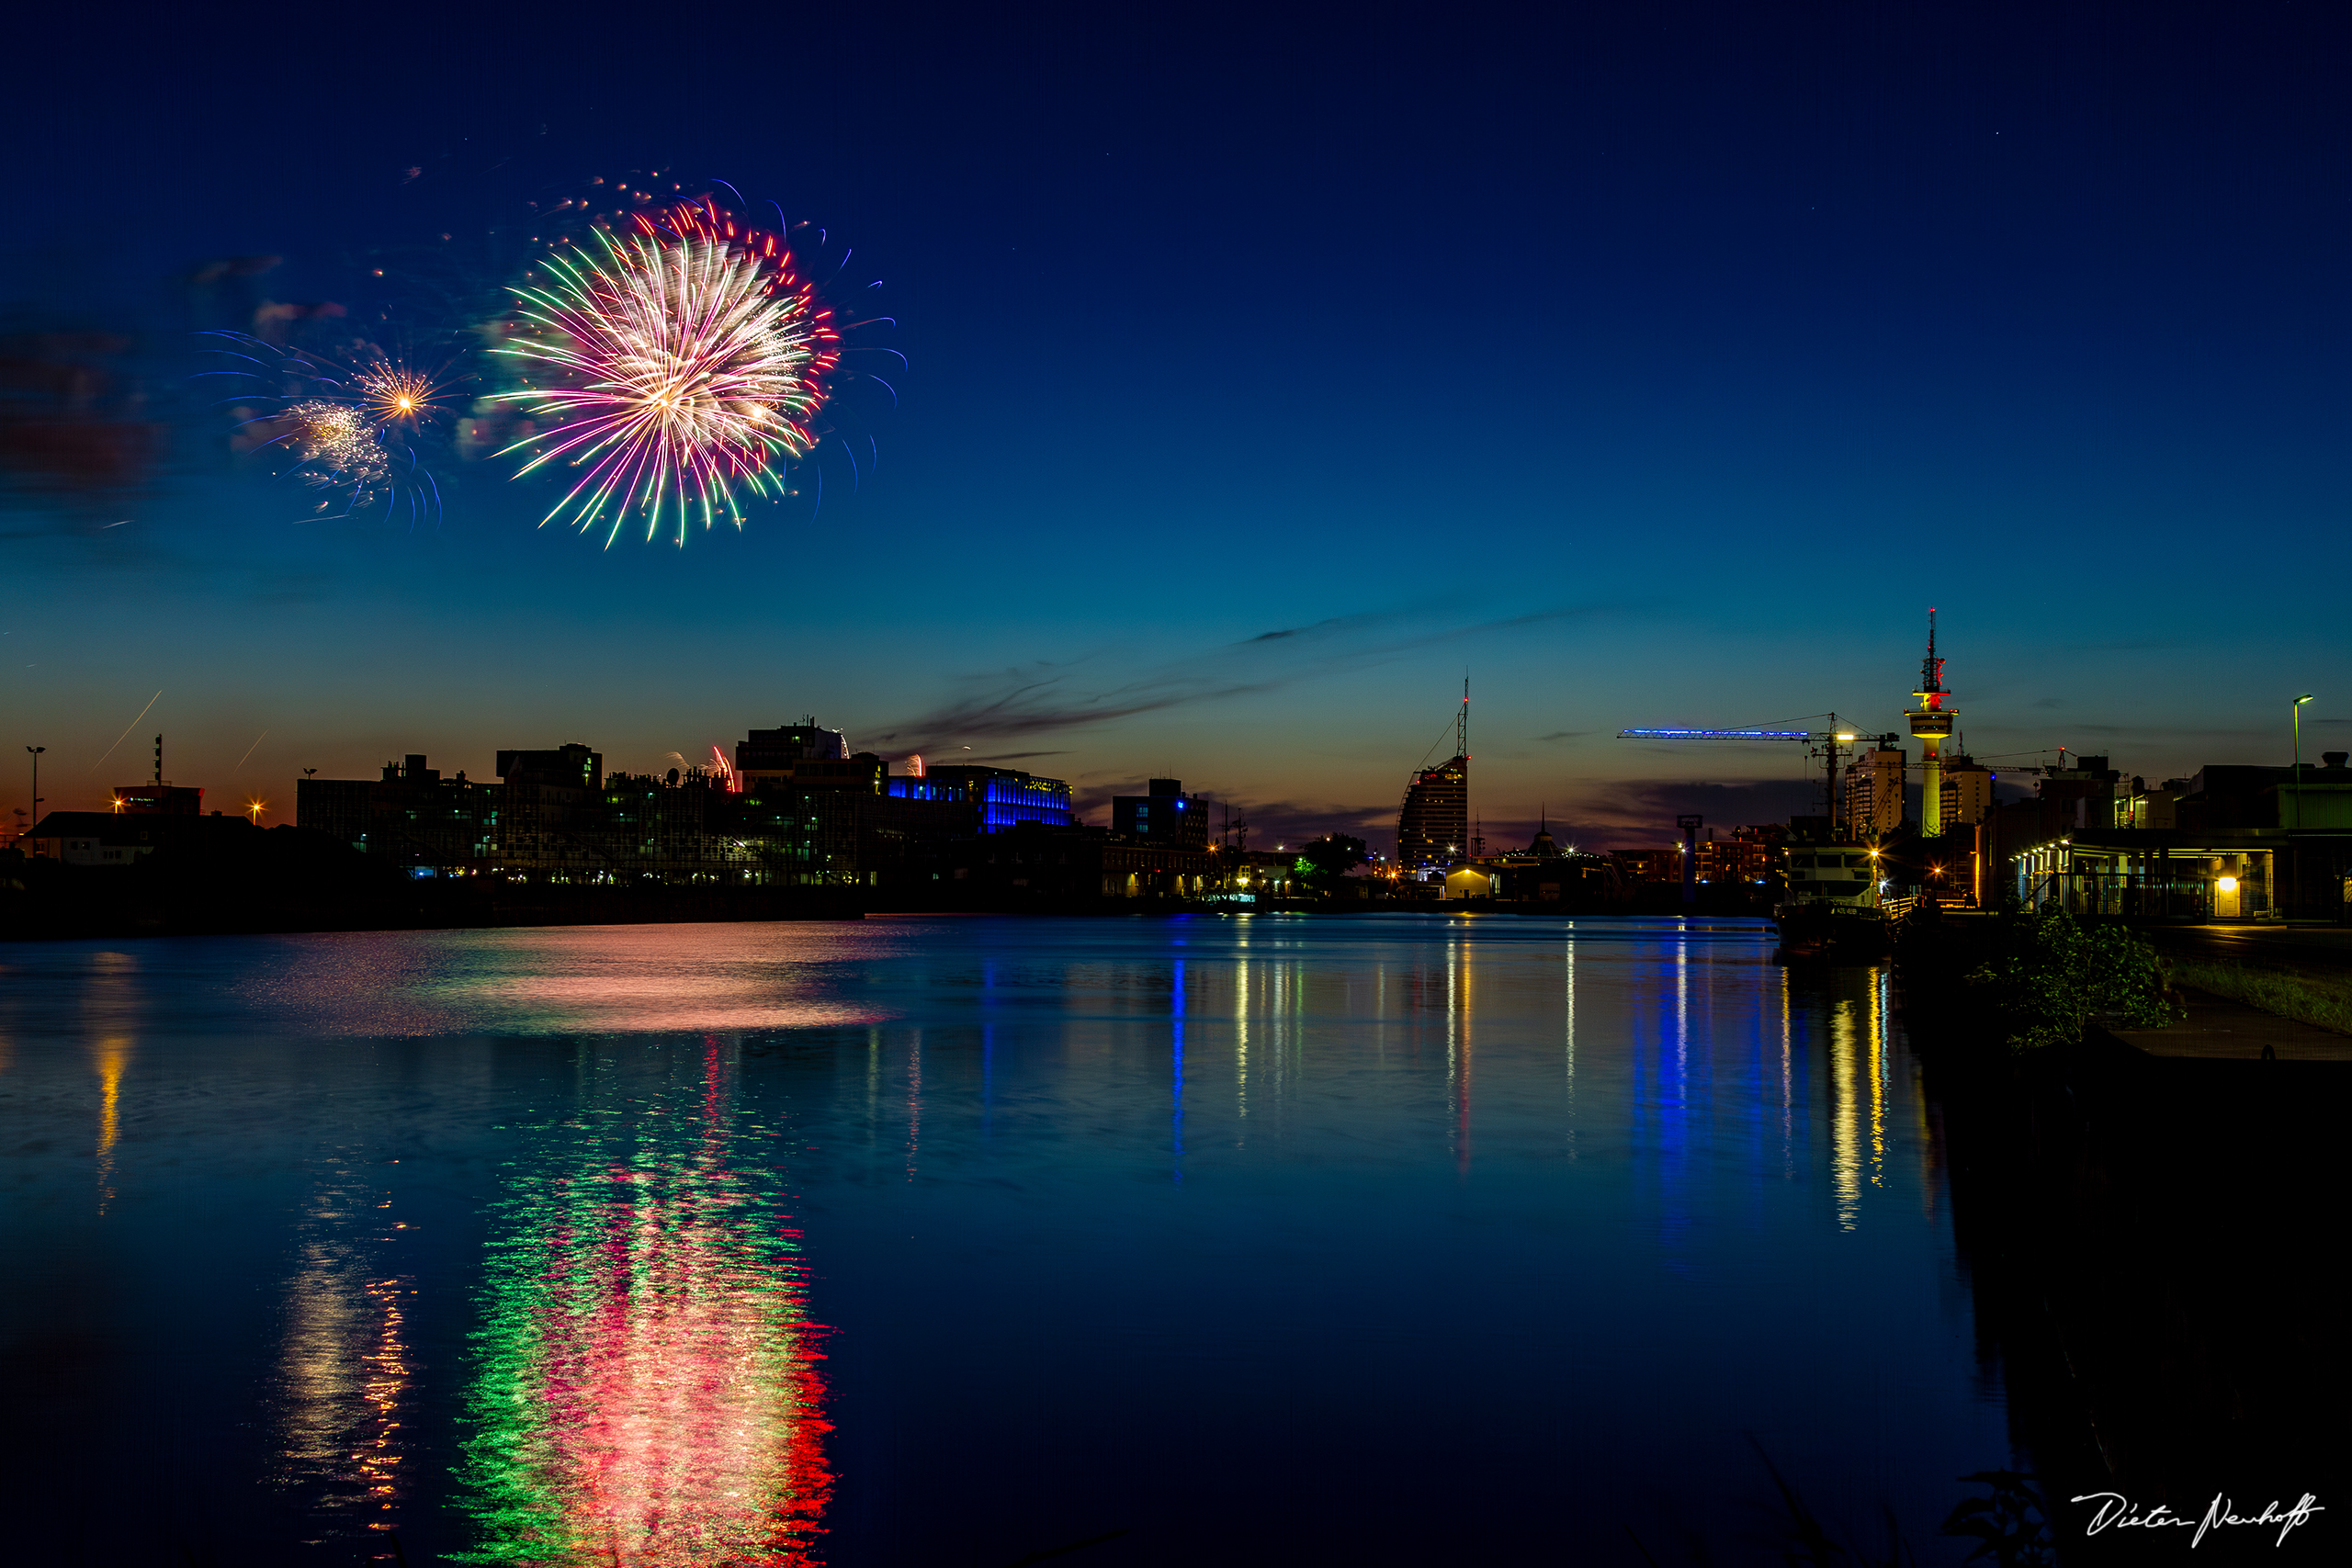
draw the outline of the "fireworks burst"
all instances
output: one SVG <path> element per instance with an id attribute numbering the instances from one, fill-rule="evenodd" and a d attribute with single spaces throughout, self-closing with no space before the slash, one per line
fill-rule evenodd
<path id="1" fill-rule="evenodd" d="M 435 375 L 418 371 L 367 344 L 358 345 L 348 368 L 310 353 L 287 350 L 243 333 L 216 333 L 233 346 L 209 351 L 243 366 L 204 374 L 250 383 L 226 399 L 240 420 L 231 443 L 238 452 L 283 452 L 294 457 L 293 470 L 310 487 L 327 493 L 315 513 L 348 517 L 383 498 L 388 508 L 405 495 L 413 516 L 423 506 L 438 510 L 438 486 L 418 463 L 413 442 L 446 411 L 438 400 L 444 389 Z"/>
<path id="2" fill-rule="evenodd" d="M 291 427 L 282 438 L 298 457 L 307 479 L 318 488 L 371 493 L 389 479 L 392 464 L 379 430 L 369 423 L 362 411 L 351 405 L 314 399 L 299 402 L 285 411 L 284 421 Z"/>
<path id="3" fill-rule="evenodd" d="M 507 448 L 534 452 L 522 473 L 560 461 L 586 472 L 541 523 L 561 519 L 584 532 L 606 525 L 608 548 L 623 526 L 641 516 L 649 541 L 668 525 L 681 547 L 692 524 L 742 523 L 741 502 L 788 495 L 787 465 L 808 455 L 819 438 L 811 426 L 840 356 L 830 311 L 795 271 L 786 243 L 702 201 L 631 218 L 632 233 L 597 228 L 587 243 L 547 261 L 540 279 L 514 290 L 519 305 L 509 342 L 497 351 L 518 361 L 526 385 L 497 396 L 547 424 Z"/>
<path id="4" fill-rule="evenodd" d="M 355 378 L 367 415 L 379 426 L 406 425 L 413 429 L 439 411 L 433 401 L 438 389 L 431 377 L 389 361 L 379 361 L 359 372 Z"/>

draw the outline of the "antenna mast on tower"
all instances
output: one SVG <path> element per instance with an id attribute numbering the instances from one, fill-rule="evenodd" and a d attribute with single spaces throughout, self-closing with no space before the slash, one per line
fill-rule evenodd
<path id="1" fill-rule="evenodd" d="M 1928 612 L 1928 635 L 1927 651 L 1923 663 L 1921 686 L 1918 694 L 1944 694 L 1940 674 L 1945 660 L 1938 656 L 1936 650 L 1936 610 L 1931 607 Z"/>

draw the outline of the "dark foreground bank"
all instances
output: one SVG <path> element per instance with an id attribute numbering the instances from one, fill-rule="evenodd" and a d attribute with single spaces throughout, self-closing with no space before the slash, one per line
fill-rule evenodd
<path id="1" fill-rule="evenodd" d="M 2007 1383 L 2015 1438 L 2033 1461 L 2062 1562 L 2152 1561 L 2194 1551 L 2198 1559 L 2283 1561 L 2282 1550 L 2340 1555 L 2352 1512 L 2352 1445 L 2341 1418 L 2352 1384 L 2344 1325 L 2352 1298 L 2341 1260 L 2347 1236 L 2344 1118 L 2352 1108 L 2352 1064 L 2323 1060 L 2202 1059 L 2136 1050 L 2093 1015 L 2068 1025 L 2075 1037 L 2019 1046 L 2033 1031 L 2000 1018 L 1982 961 L 2002 941 L 1984 931 L 1905 945 L 1905 1007 L 1950 1159 L 1956 1247 L 1975 1294 L 1981 1356 Z M 2192 1546 L 2197 1520 L 2292 1512 L 2305 1494 L 2323 1510 L 2289 1529 L 2218 1523 Z"/>

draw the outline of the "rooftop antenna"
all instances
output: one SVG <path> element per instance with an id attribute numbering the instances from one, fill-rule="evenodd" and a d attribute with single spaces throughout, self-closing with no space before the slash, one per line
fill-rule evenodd
<path id="1" fill-rule="evenodd" d="M 154 772 L 153 784 L 159 786 L 164 784 L 163 757 L 163 736 L 159 733 L 154 739 Z"/>

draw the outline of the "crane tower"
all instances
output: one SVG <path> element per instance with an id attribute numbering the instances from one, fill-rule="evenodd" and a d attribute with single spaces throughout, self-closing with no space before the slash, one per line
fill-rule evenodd
<path id="1" fill-rule="evenodd" d="M 1913 694 L 1917 705 L 1906 712 L 1911 734 L 1921 741 L 1923 750 L 1922 766 L 1921 836 L 1939 837 L 1943 831 L 1943 797 L 1939 746 L 1953 731 L 1956 711 L 1944 705 L 1949 694 L 1941 682 L 1944 660 L 1936 654 L 1935 608 L 1928 611 L 1928 637 L 1919 689 Z"/>

